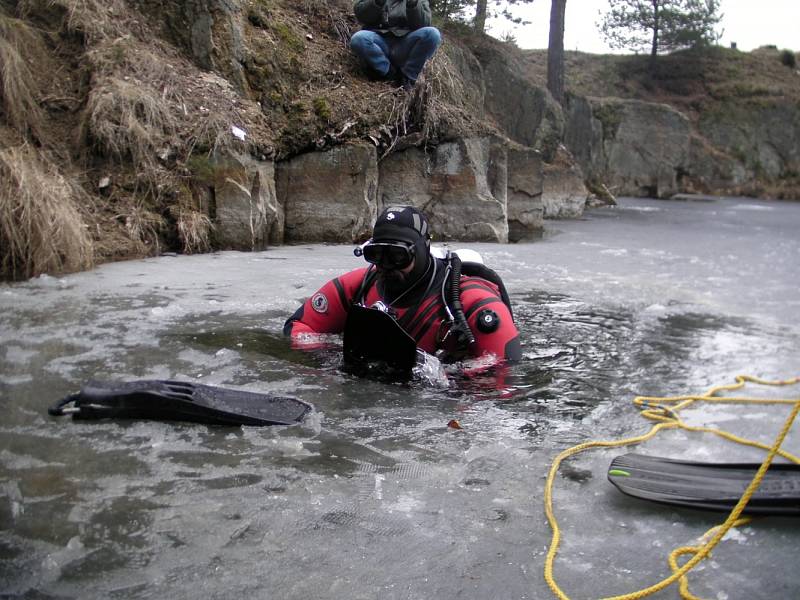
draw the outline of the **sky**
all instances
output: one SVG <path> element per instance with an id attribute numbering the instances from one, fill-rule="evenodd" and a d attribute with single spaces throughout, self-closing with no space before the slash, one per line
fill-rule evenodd
<path id="1" fill-rule="evenodd" d="M 720 44 L 728 47 L 733 41 L 741 51 L 749 51 L 763 45 L 775 45 L 780 49 L 800 50 L 800 0 L 721 0 L 721 11 L 724 15 L 721 23 L 722 35 Z M 566 8 L 565 49 L 593 53 L 621 52 L 606 46 L 596 24 L 600 21 L 600 15 L 609 6 L 606 0 L 567 0 Z M 522 48 L 547 48 L 551 0 L 535 0 L 532 4 L 516 9 L 515 13 L 532 23 L 525 26 L 515 26 L 501 19 L 492 20 L 488 24 L 489 34 L 499 38 L 509 32 L 516 37 L 517 45 Z"/>

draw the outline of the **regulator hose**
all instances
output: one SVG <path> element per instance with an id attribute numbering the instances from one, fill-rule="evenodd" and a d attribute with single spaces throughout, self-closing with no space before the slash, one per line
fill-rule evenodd
<path id="1" fill-rule="evenodd" d="M 463 306 L 460 297 L 461 292 L 460 285 L 462 263 L 457 254 L 448 252 L 448 260 L 451 267 L 451 271 L 448 284 L 447 303 L 451 310 L 454 319 L 454 323 L 451 330 L 457 335 L 459 345 L 463 343 L 467 346 L 472 346 L 475 342 L 475 338 L 470 328 L 463 310 Z"/>

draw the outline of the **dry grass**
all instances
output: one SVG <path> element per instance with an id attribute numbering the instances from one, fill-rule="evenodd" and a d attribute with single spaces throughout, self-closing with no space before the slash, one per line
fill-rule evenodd
<path id="1" fill-rule="evenodd" d="M 439 51 L 426 66 L 425 75 L 414 96 L 418 106 L 418 110 L 425 119 L 425 134 L 426 138 L 436 135 L 444 124 L 455 124 L 468 130 L 474 120 L 473 113 L 465 100 L 470 96 L 465 87 L 465 82 L 447 54 Z"/>
<path id="2" fill-rule="evenodd" d="M 169 64 L 163 58 L 128 35 L 113 39 L 107 39 L 93 47 L 87 55 L 95 70 L 95 78 L 83 116 L 82 132 L 86 139 L 91 139 L 96 149 L 108 156 L 119 161 L 130 159 L 141 172 L 155 169 L 158 154 L 171 142 L 178 125 L 174 112 L 181 101 L 180 96 L 171 83 L 172 79 Z"/>
<path id="3" fill-rule="evenodd" d="M 97 150 L 108 157 L 121 161 L 130 159 L 138 169 L 152 168 L 156 164 L 158 154 L 174 133 L 177 125 L 169 103 L 155 90 L 139 81 L 110 77 L 102 84 L 94 87 L 89 95 L 82 123 L 82 132 L 86 139 L 90 139 Z"/>
<path id="4" fill-rule="evenodd" d="M 130 238 L 145 249 L 149 249 L 149 253 L 158 254 L 160 247 L 160 234 L 165 227 L 165 221 L 162 216 L 148 209 L 142 201 L 138 201 L 126 214 L 117 216 L 120 218 L 124 218 L 125 228 Z"/>
<path id="5" fill-rule="evenodd" d="M 107 38 L 90 47 L 86 55 L 98 75 L 117 75 L 126 77 L 130 80 L 137 80 L 152 87 L 161 89 L 164 97 L 169 100 L 180 100 L 180 95 L 171 87 L 172 75 L 171 67 L 166 55 L 156 41 L 145 44 L 128 34 L 113 38 Z"/>
<path id="6" fill-rule="evenodd" d="M 78 207 L 86 201 L 82 191 L 62 176 L 54 165 L 28 144 L 0 151 L 0 276 L 7 279 L 27 278 L 43 273 L 59 273 L 91 268 L 93 260 L 93 249 L 91 240 Z"/>
<path id="7" fill-rule="evenodd" d="M 186 111 L 179 88 L 181 79 L 177 75 L 169 57 L 157 43 L 149 46 L 131 36 L 103 39 L 86 53 L 93 68 L 93 81 L 81 119 L 79 138 L 99 155 L 107 158 L 121 166 L 132 167 L 137 176 L 136 190 L 158 201 L 170 179 L 167 164 L 175 155 L 184 153 L 186 143 L 178 133 Z"/>
<path id="8" fill-rule="evenodd" d="M 254 151 L 252 136 L 249 136 L 243 141 L 232 135 L 231 124 L 237 120 L 227 113 L 212 112 L 193 122 L 193 127 L 186 140 L 185 148 L 187 159 L 194 154 L 202 153 L 208 157 L 229 151 L 234 151 L 247 153 Z"/>
<path id="9" fill-rule="evenodd" d="M 129 31 L 130 24 L 122 16 L 128 14 L 128 9 L 123 0 L 49 0 L 53 6 L 62 7 L 66 13 L 66 30 L 83 34 L 90 45 L 103 39 L 120 37 Z"/>
<path id="10" fill-rule="evenodd" d="M 349 44 L 352 33 L 350 21 L 345 15 L 352 15 L 352 5 L 351 0 L 300 0 L 299 5 L 302 12 L 309 16 L 320 17 L 327 18 L 331 31 L 335 33 L 339 40 L 345 47 L 349 48 Z"/>
<path id="11" fill-rule="evenodd" d="M 39 105 L 38 98 L 40 94 L 29 66 L 29 61 L 35 64 L 44 64 L 39 58 L 47 53 L 39 33 L 21 20 L 6 16 L 0 10 L 0 99 L 3 113 L 7 122 L 25 136 L 31 135 L 41 140 L 44 120 L 44 114 Z"/>
<path id="12" fill-rule="evenodd" d="M 448 128 L 453 127 L 463 132 L 469 131 L 473 123 L 474 119 L 464 99 L 468 97 L 464 85 L 464 79 L 457 75 L 457 71 L 445 53 L 439 52 L 430 60 L 416 85 L 410 93 L 401 93 L 393 96 L 391 109 L 383 130 L 389 132 L 390 140 L 381 153 L 381 159 L 387 156 L 395 149 L 405 136 L 415 134 L 425 143 L 435 140 Z"/>
<path id="13" fill-rule="evenodd" d="M 211 249 L 211 235 L 213 228 L 210 218 L 189 201 L 182 201 L 170 208 L 170 213 L 176 221 L 178 234 L 185 254 L 191 254 L 207 252 Z"/>

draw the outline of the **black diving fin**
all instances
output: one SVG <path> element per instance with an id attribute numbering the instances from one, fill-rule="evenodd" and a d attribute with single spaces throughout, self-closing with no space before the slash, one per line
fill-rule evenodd
<path id="1" fill-rule="evenodd" d="M 634 454 L 627 454 L 613 459 L 608 472 L 608 480 L 626 495 L 671 505 L 730 512 L 736 504 L 760 467 L 760 463 L 714 463 L 694 462 Z M 749 514 L 800 515 L 800 464 L 772 464 L 743 512 Z"/>
<path id="2" fill-rule="evenodd" d="M 292 397 L 258 393 L 179 381 L 141 380 L 128 382 L 108 382 L 90 381 L 77 393 L 69 395 L 48 409 L 49 414 L 56 416 L 71 414 L 74 419 L 138 419 L 184 421 L 225 425 L 249 425 L 254 426 L 287 425 L 301 422 L 308 412 L 312 411 L 312 405 Z"/>

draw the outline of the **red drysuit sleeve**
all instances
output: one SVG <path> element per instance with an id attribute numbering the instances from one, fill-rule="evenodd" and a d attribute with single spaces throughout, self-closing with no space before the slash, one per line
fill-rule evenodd
<path id="1" fill-rule="evenodd" d="M 284 326 L 284 334 L 293 338 L 306 334 L 341 333 L 344 329 L 348 311 L 352 300 L 361 284 L 368 268 L 360 268 L 333 279 L 329 281 L 303 303 L 299 309 L 287 320 Z"/>

